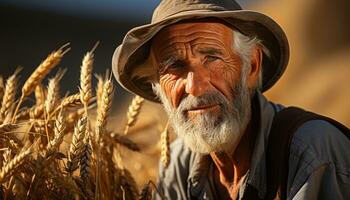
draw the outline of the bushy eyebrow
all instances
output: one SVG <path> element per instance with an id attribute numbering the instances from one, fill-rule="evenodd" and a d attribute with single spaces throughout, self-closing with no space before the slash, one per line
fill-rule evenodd
<path id="1" fill-rule="evenodd" d="M 161 59 L 160 66 L 163 67 L 169 66 L 171 65 L 179 61 L 180 61 L 179 57 L 175 55 L 171 55 L 167 57 L 162 60 Z"/>
<path id="2" fill-rule="evenodd" d="M 198 51 L 200 54 L 211 55 L 223 55 L 223 53 L 221 49 L 210 47 L 205 47 L 207 48 L 202 48 L 198 49 Z"/>
<path id="3" fill-rule="evenodd" d="M 159 73 L 161 74 L 165 72 L 169 67 L 176 64 L 179 65 L 184 65 L 185 61 L 184 61 L 179 57 L 176 55 L 171 55 L 167 57 L 160 61 L 159 68 Z"/>

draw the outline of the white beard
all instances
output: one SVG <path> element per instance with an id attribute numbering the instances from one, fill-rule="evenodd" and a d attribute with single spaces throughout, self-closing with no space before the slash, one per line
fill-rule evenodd
<path id="1" fill-rule="evenodd" d="M 159 83 L 153 84 L 153 89 L 162 102 L 169 117 L 170 122 L 178 136 L 183 139 L 184 143 L 193 151 L 205 154 L 212 152 L 224 151 L 232 154 L 237 146 L 241 138 L 244 133 L 251 116 L 251 96 L 248 88 L 243 78 L 232 91 L 233 97 L 233 103 L 228 102 L 226 97 L 223 94 L 216 90 L 199 97 L 195 97 L 191 95 L 184 97 L 179 104 L 178 108 L 174 108 L 166 96 Z M 199 115 L 192 119 L 188 119 L 184 111 L 199 105 L 204 105 L 214 103 L 219 104 L 221 109 L 219 117 L 208 114 Z"/>

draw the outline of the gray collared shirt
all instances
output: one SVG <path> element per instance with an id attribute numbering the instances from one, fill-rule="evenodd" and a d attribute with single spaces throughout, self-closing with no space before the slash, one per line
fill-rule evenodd
<path id="1" fill-rule="evenodd" d="M 292 139 L 290 150 L 289 167 L 287 187 L 287 199 L 291 199 L 295 200 L 304 199 L 310 200 L 315 199 L 350 199 L 350 142 L 346 136 L 331 124 L 325 121 L 319 120 L 312 120 L 299 127 Z M 186 147 L 181 139 L 176 139 L 171 145 L 171 160 L 167 170 L 160 166 L 158 185 L 158 190 L 168 199 L 221 199 L 228 192 L 222 188 L 218 188 L 216 183 L 219 181 L 214 175 L 215 171 L 215 166 L 209 155 L 204 155 L 193 152 Z M 243 183 L 239 191 L 239 199 L 244 199 L 245 193 L 245 189 L 248 184 L 257 189 L 260 198 L 263 199 L 267 193 L 266 160 L 266 147 L 273 118 L 276 112 L 280 111 L 284 107 L 279 105 L 268 102 L 262 94 L 258 92 L 258 102 L 260 111 L 259 130 L 253 153 L 251 166 L 246 175 Z M 162 199 L 159 195 L 155 193 L 155 199 Z"/>

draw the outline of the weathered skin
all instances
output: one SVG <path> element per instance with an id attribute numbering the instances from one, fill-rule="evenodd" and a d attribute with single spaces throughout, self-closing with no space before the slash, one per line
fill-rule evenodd
<path id="1" fill-rule="evenodd" d="M 177 108 L 183 97 L 187 95 L 200 96 L 210 91 L 215 90 L 219 91 L 226 97 L 229 102 L 234 102 L 232 91 L 235 85 L 239 82 L 241 74 L 241 60 L 239 56 L 232 51 L 233 38 L 231 29 L 226 25 L 215 20 L 209 20 L 198 22 L 187 22 L 172 25 L 162 30 L 154 39 L 152 45 L 152 52 L 154 59 L 158 66 L 159 74 L 159 83 L 174 107 Z M 218 170 L 221 184 L 226 188 L 231 198 L 236 199 L 242 178 L 249 168 L 251 154 L 253 149 L 254 141 L 254 134 L 251 133 L 251 125 L 249 125 L 234 152 L 213 152 L 210 154 Z M 253 49 L 251 57 L 251 67 L 246 78 L 249 89 L 252 89 L 256 85 L 261 64 L 262 54 L 260 48 Z M 190 109 L 185 113 L 189 119 L 201 114 L 210 112 L 213 115 L 220 116 L 221 113 L 220 106 L 213 104 Z"/>

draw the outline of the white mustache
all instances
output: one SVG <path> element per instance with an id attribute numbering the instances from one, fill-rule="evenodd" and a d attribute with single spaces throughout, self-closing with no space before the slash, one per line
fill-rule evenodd
<path id="1" fill-rule="evenodd" d="M 206 93 L 203 95 L 198 97 L 190 95 L 188 95 L 181 100 L 179 105 L 177 109 L 178 112 L 185 112 L 185 111 L 208 105 L 220 105 L 221 109 L 225 109 L 229 107 L 229 103 L 225 96 L 221 93 L 217 91 L 213 91 Z"/>

